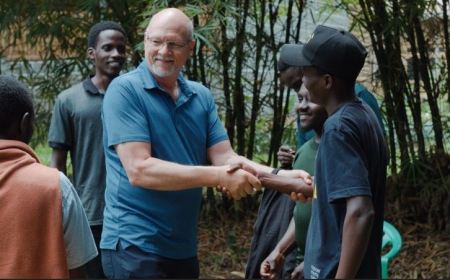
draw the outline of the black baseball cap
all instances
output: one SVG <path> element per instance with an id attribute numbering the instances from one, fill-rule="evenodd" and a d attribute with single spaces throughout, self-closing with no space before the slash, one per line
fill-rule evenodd
<path id="1" fill-rule="evenodd" d="M 351 33 L 347 31 L 333 28 L 327 26 L 319 25 L 314 30 L 309 40 L 302 46 L 295 59 L 289 60 L 296 66 L 315 66 L 328 73 L 344 80 L 351 81 L 355 81 L 363 66 L 367 55 L 367 51 L 360 41 Z"/>
<path id="2" fill-rule="evenodd" d="M 298 66 L 296 65 L 302 62 L 299 59 L 299 53 L 301 53 L 303 45 L 303 43 L 298 43 L 300 44 L 285 44 L 281 47 L 280 52 L 280 57 L 277 63 L 278 69 L 281 72 L 292 66 Z"/>

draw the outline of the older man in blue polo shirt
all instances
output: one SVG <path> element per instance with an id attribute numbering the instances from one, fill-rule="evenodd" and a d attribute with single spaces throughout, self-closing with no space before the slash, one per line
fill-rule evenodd
<path id="1" fill-rule="evenodd" d="M 254 163 L 234 153 L 217 113 L 214 101 L 208 89 L 198 83 L 185 80 L 180 72 L 194 49 L 192 21 L 179 9 L 169 8 L 161 11 L 153 16 L 145 32 L 145 59 L 137 69 L 114 80 L 107 90 L 103 106 L 104 142 L 107 173 L 107 183 L 105 195 L 106 205 L 104 215 L 104 226 L 101 244 L 105 274 L 110 278 L 195 278 L 200 275 L 197 257 L 197 223 L 202 193 L 201 186 L 220 186 L 228 191 L 234 198 L 238 199 L 260 188 L 260 182 L 254 174 L 258 171 L 272 172 L 271 168 Z M 281 171 L 282 175 L 307 179 L 307 173 L 298 171 Z M 236 169 L 237 164 L 244 168 Z"/>

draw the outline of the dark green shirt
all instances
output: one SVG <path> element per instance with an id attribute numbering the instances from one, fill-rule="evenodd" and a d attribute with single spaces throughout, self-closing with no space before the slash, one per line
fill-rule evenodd
<path id="1" fill-rule="evenodd" d="M 103 136 L 102 132 L 101 109 L 103 100 L 103 96 L 94 85 L 89 77 L 87 79 L 65 90 L 59 94 L 56 100 L 49 130 L 48 141 L 50 147 L 69 151 L 72 163 L 73 173 L 73 184 L 83 204 L 86 214 L 91 226 L 102 224 L 103 218 L 104 201 L 105 179 L 106 175 L 102 140 Z"/>
<path id="2" fill-rule="evenodd" d="M 295 225 L 295 234 L 296 242 L 300 252 L 300 259 L 303 260 L 305 249 L 307 233 L 310 219 L 311 215 L 311 202 L 305 203 L 297 202 L 294 210 L 293 214 Z M 310 175 L 314 175 L 315 167 L 315 160 L 318 149 L 319 144 L 315 140 L 315 136 L 313 138 L 307 141 L 303 146 L 299 148 L 296 154 L 293 165 L 293 169 L 300 169 L 304 170 L 310 174 Z"/>

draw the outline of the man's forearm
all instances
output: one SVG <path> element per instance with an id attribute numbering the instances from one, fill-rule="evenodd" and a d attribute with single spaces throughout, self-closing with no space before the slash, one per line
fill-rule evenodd
<path id="1" fill-rule="evenodd" d="M 274 248 L 280 252 L 283 256 L 285 256 L 290 253 L 295 246 L 295 223 L 293 217 L 291 220 L 288 228 L 283 236 L 276 246 L 276 248 Z"/>
<path id="2" fill-rule="evenodd" d="M 312 197 L 313 193 L 313 188 L 311 185 L 304 183 L 303 179 L 297 178 L 284 177 L 264 172 L 259 174 L 258 178 L 260 179 L 261 183 L 264 187 L 288 194 L 295 193 L 302 193 L 306 197 Z"/>
<path id="3" fill-rule="evenodd" d="M 150 157 L 143 161 L 137 161 L 128 165 L 126 170 L 129 180 L 132 185 L 155 190 L 165 190 L 170 191 L 187 189 L 192 187 L 205 186 L 217 186 L 220 180 L 219 173 L 221 167 L 205 166 L 197 166 L 183 165 Z"/>
<path id="4" fill-rule="evenodd" d="M 341 248 L 341 254 L 338 268 L 336 278 L 341 279 L 345 279 L 354 278 L 359 270 L 363 258 L 366 252 L 368 242 L 370 237 L 373 220 L 373 209 L 372 204 L 369 198 L 365 198 L 365 202 L 361 203 L 368 203 L 361 207 L 351 208 L 347 207 L 347 213 L 344 221 L 342 243 Z"/>

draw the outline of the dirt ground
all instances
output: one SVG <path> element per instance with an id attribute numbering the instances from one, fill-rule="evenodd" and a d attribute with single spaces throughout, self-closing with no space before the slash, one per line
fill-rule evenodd
<path id="1" fill-rule="evenodd" d="M 199 227 L 199 253 L 201 278 L 227 279 L 232 278 L 238 279 L 243 278 L 251 240 L 252 228 L 256 215 L 256 211 L 240 217 L 224 214 L 215 219 L 202 217 Z M 401 251 L 389 265 L 389 278 L 405 278 L 409 279 L 422 278 L 435 279 L 450 278 L 450 233 L 433 231 L 430 225 L 415 222 L 413 217 L 408 217 L 407 213 L 398 213 L 394 215 L 387 213 L 385 218 L 399 229 L 403 238 L 403 245 Z"/>

